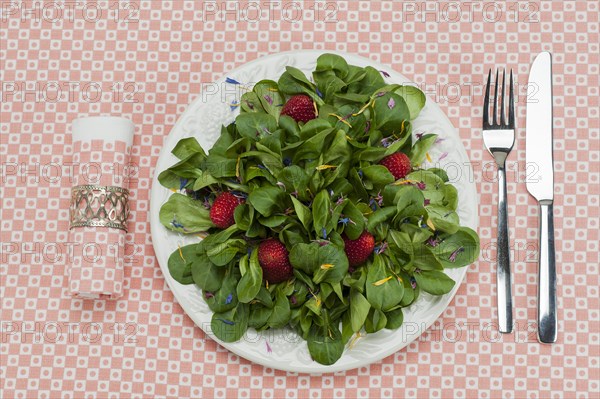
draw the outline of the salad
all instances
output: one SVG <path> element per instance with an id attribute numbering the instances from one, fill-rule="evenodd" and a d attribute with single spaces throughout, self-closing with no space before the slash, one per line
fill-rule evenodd
<path id="1" fill-rule="evenodd" d="M 277 81 L 261 80 L 243 94 L 239 103 L 240 113 L 232 124 L 223 127 L 219 138 L 207 154 L 193 137 L 180 140 L 172 152 L 180 161 L 158 175 L 159 182 L 174 192 L 160 210 L 160 223 L 175 232 L 202 236 L 202 241 L 175 249 L 167 263 L 172 277 L 181 284 L 196 284 L 213 314 L 210 328 L 215 336 L 226 343 L 241 340 L 248 328 L 260 330 L 290 327 L 306 340 L 313 360 L 326 365 L 334 364 L 356 337 L 384 329 L 397 329 L 403 324 L 403 310 L 424 293 L 442 295 L 450 292 L 455 283 L 443 270 L 467 266 L 479 256 L 479 238 L 472 229 L 460 225 L 457 209 L 458 193 L 443 169 L 422 167 L 432 146 L 438 138 L 435 134 L 412 135 L 411 121 L 418 116 L 427 98 L 416 87 L 385 83 L 382 73 L 374 68 L 349 65 L 342 56 L 325 53 L 319 57 L 311 78 L 290 65 Z"/>

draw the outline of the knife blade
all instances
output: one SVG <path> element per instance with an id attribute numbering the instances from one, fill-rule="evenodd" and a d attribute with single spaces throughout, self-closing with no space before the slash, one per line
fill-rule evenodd
<path id="1" fill-rule="evenodd" d="M 531 175 L 526 181 L 526 185 L 530 194 L 539 201 L 553 199 L 553 187 L 554 183 L 552 141 L 553 132 L 552 125 L 553 120 L 552 107 L 552 67 L 551 54 L 546 51 L 537 56 L 531 68 L 527 89 L 526 147 L 526 159 L 528 171 L 531 171 Z"/>
<path id="2" fill-rule="evenodd" d="M 532 65 L 530 72 L 527 90 L 526 147 L 526 155 L 527 169 L 533 173 L 528 173 L 526 184 L 528 191 L 539 202 L 539 249 L 538 272 L 538 340 L 542 343 L 553 343 L 557 340 L 556 283 L 556 274 L 553 211 L 553 193 L 554 187 L 553 164 L 552 63 L 552 58 L 550 52 L 542 52 L 537 56 Z"/>

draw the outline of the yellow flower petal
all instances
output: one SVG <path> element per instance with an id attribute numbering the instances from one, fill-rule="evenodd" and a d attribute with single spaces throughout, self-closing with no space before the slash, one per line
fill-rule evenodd
<path id="1" fill-rule="evenodd" d="M 431 164 L 432 160 L 432 159 L 429 153 L 427 151 L 426 156 L 427 159 Z"/>
<path id="2" fill-rule="evenodd" d="M 392 276 L 389 276 L 385 278 L 380 280 L 373 283 L 372 282 L 373 286 L 379 286 L 383 284 L 392 279 Z"/>
<path id="3" fill-rule="evenodd" d="M 323 264 L 319 267 L 323 270 L 327 270 L 332 268 L 335 266 L 332 264 Z"/>
<path id="4" fill-rule="evenodd" d="M 338 167 L 334 165 L 321 165 L 314 168 L 318 171 L 329 169 L 336 168 Z"/>
<path id="5" fill-rule="evenodd" d="M 432 221 L 430 220 L 432 219 L 428 219 L 426 223 L 431 229 L 435 231 L 436 229 Z"/>
<path id="6" fill-rule="evenodd" d="M 332 116 L 336 117 L 340 122 L 341 122 L 345 124 L 351 128 L 352 128 L 351 124 L 348 122 L 342 117 L 336 114 L 332 113 L 331 113 L 327 115 Z"/>
<path id="7" fill-rule="evenodd" d="M 404 180 L 399 180 L 391 184 L 394 185 L 401 185 L 410 184 L 414 184 L 418 183 L 417 181 L 408 179 L 402 179 Z"/>

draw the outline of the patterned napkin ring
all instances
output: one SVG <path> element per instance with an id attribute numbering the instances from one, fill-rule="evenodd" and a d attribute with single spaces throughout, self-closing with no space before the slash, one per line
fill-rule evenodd
<path id="1" fill-rule="evenodd" d="M 116 186 L 80 185 L 72 188 L 71 202 L 70 207 L 70 228 L 87 226 L 92 227 L 106 227 L 124 230 L 127 233 L 127 221 L 129 214 L 129 206 L 128 202 L 129 190 Z"/>

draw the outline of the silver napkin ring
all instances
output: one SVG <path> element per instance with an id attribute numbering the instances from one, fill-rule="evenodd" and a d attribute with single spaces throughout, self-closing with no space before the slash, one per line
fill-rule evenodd
<path id="1" fill-rule="evenodd" d="M 129 214 L 129 206 L 128 202 L 129 192 L 126 188 L 115 186 L 82 185 L 72 187 L 71 203 L 70 206 L 70 228 L 87 226 L 92 227 L 106 227 L 120 229 L 127 232 L 127 221 Z"/>

